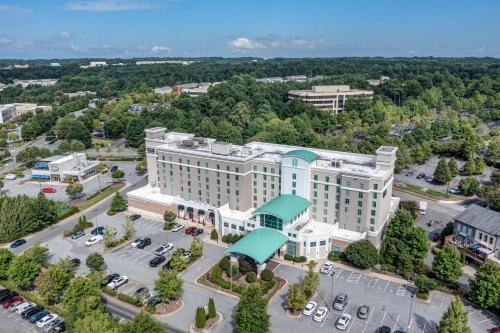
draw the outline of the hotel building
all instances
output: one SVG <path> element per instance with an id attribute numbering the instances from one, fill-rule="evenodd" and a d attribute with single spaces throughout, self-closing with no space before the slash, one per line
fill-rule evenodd
<path id="1" fill-rule="evenodd" d="M 331 86 L 313 86 L 311 90 L 293 90 L 288 92 L 289 99 L 301 98 L 305 102 L 314 106 L 322 110 L 329 111 L 335 114 L 342 112 L 344 109 L 346 101 L 350 96 L 356 96 L 365 95 L 372 99 L 374 91 L 355 89 L 351 89 L 350 85 L 333 85 Z"/>
<path id="2" fill-rule="evenodd" d="M 399 199 L 391 196 L 397 147 L 379 147 L 375 156 L 258 142 L 252 142 L 242 146 L 219 142 L 214 139 L 196 137 L 192 134 L 168 132 L 163 128 L 146 129 L 148 185 L 128 193 L 129 210 L 148 216 L 161 218 L 166 210 L 174 212 L 181 218 L 214 225 L 219 234 L 244 234 L 263 227 L 274 229 L 288 238 L 281 250 L 292 255 L 320 258 L 325 257 L 332 249 L 341 250 L 354 241 L 368 239 L 378 246 L 385 227 L 393 211 L 398 207 Z"/>

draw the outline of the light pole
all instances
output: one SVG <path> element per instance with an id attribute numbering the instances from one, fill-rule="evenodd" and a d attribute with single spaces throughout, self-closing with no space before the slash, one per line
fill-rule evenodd
<path id="1" fill-rule="evenodd" d="M 411 325 L 412 309 L 413 303 L 413 299 L 418 291 L 418 287 L 417 290 L 416 289 L 415 294 L 412 295 L 410 299 L 410 308 L 408 320 L 407 332 L 409 333 Z"/>
<path id="2" fill-rule="evenodd" d="M 333 290 L 334 278 L 333 274 L 329 274 L 331 275 L 331 279 L 330 296 L 330 300 L 332 303 L 330 304 L 332 304 L 330 308 L 331 308 L 332 311 L 333 309 Z"/>

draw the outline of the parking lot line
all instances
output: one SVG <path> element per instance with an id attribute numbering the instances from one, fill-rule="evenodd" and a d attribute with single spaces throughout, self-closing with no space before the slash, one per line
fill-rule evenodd
<path id="1" fill-rule="evenodd" d="M 379 280 L 378 278 L 372 276 L 369 281 L 367 285 L 370 288 L 375 288 L 376 285 Z"/>
<path id="2" fill-rule="evenodd" d="M 425 333 L 425 329 L 426 327 L 427 321 L 424 321 L 424 326 L 422 330 L 423 333 Z"/>
<path id="3" fill-rule="evenodd" d="M 352 323 L 351 321 L 350 326 L 347 332 L 348 333 L 349 333 L 353 326 L 356 319 L 354 316 L 352 319 Z"/>
<path id="4" fill-rule="evenodd" d="M 397 317 L 394 325 L 392 331 L 395 331 L 397 324 L 398 326 L 398 321 L 400 317 L 399 313 Z"/>
<path id="5" fill-rule="evenodd" d="M 446 294 L 443 293 L 443 296 L 440 303 L 440 307 L 444 306 L 443 305 L 443 303 L 445 299 Z"/>
<path id="6" fill-rule="evenodd" d="M 375 308 L 374 306 L 370 312 L 369 317 L 368 317 L 366 322 L 361 333 L 364 333 L 368 325 L 373 313 L 374 313 L 375 309 Z"/>
<path id="7" fill-rule="evenodd" d="M 485 319 L 476 323 L 478 325 L 491 320 L 492 319 L 496 317 L 493 316 L 489 318 L 487 318 Z"/>
<path id="8" fill-rule="evenodd" d="M 322 322 L 320 326 L 320 327 L 324 327 L 322 326 L 326 323 L 331 312 L 329 310 L 325 318 Z"/>
<path id="9" fill-rule="evenodd" d="M 383 321 L 384 321 L 387 314 L 387 311 L 384 311 L 384 314 L 382 320 L 381 320 L 379 325 L 377 326 L 382 326 Z"/>
<path id="10" fill-rule="evenodd" d="M 391 281 L 387 280 L 387 283 L 384 291 L 387 291 L 388 285 L 389 287 L 390 282 Z"/>
<path id="11" fill-rule="evenodd" d="M 406 285 L 401 284 L 398 288 L 396 294 L 397 296 L 401 296 L 401 297 L 405 295 L 406 291 Z"/>

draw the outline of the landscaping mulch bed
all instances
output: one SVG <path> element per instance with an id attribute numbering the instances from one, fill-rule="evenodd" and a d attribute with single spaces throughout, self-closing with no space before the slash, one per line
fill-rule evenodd
<path id="1" fill-rule="evenodd" d="M 179 299 L 175 300 L 174 300 L 167 302 L 169 303 L 164 302 L 157 305 L 156 306 L 155 310 L 156 310 L 155 314 L 158 315 L 163 315 L 170 314 L 181 308 L 183 305 L 183 301 Z"/>
<path id="2" fill-rule="evenodd" d="M 191 329 L 192 332 L 196 332 L 201 333 L 208 332 L 221 320 L 222 316 L 218 313 L 217 313 L 215 318 L 207 319 L 205 327 L 200 329 L 201 328 L 197 328 L 195 324 L 192 324 Z"/>

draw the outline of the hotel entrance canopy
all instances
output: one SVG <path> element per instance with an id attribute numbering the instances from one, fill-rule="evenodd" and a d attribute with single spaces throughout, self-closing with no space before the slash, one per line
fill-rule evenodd
<path id="1" fill-rule="evenodd" d="M 262 264 L 281 248 L 288 240 L 288 237 L 278 231 L 268 228 L 258 228 L 251 232 L 227 249 L 226 248 L 225 253 L 232 253 L 242 254 L 255 260 L 257 263 Z"/>

